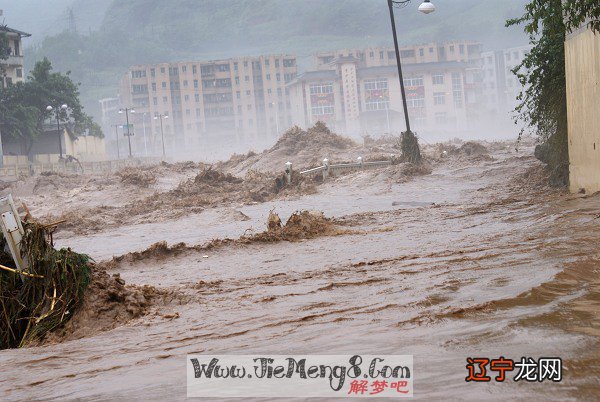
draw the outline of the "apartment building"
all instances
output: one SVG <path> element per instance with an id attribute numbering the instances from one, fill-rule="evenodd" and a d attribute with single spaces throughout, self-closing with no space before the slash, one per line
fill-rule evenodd
<path id="1" fill-rule="evenodd" d="M 502 50 L 485 52 L 481 54 L 482 61 L 483 93 L 483 100 L 486 110 L 489 115 L 509 116 L 510 114 L 518 104 L 517 97 L 523 88 L 518 79 L 512 71 L 516 66 L 520 65 L 523 60 L 532 47 L 530 44 L 526 46 L 514 47 Z"/>
<path id="2" fill-rule="evenodd" d="M 30 34 L 5 26 L 0 25 L 0 34 L 5 34 L 7 38 L 10 49 L 10 54 L 7 60 L 0 60 L 0 65 L 2 65 L 4 71 L 4 75 L 0 77 L 1 79 L 1 85 L 4 87 L 13 83 L 19 82 L 24 80 L 23 57 L 23 52 L 22 39 L 31 36 Z"/>
<path id="3" fill-rule="evenodd" d="M 482 45 L 478 42 L 472 41 L 452 41 L 443 43 L 433 43 L 405 46 L 400 48 L 400 56 L 403 64 L 416 64 L 431 63 L 453 61 L 478 65 L 481 58 Z M 396 65 L 396 55 L 394 47 L 374 47 L 363 49 L 346 49 L 323 52 L 320 52 L 314 55 L 314 65 L 317 70 L 329 70 L 331 62 L 336 58 L 351 57 L 357 59 L 358 66 L 362 68 L 388 66 Z"/>
<path id="4" fill-rule="evenodd" d="M 351 135 L 390 133 L 397 133 L 405 129 L 402 100 L 395 57 L 395 53 L 373 48 L 360 51 L 344 50 L 334 53 L 339 55 L 330 60 L 332 52 L 315 55 L 316 70 L 302 74 L 288 85 L 292 107 L 292 122 L 302 127 L 307 127 L 320 120 L 339 130 Z M 418 59 L 411 53 L 412 63 L 403 60 L 403 71 L 409 114 L 413 128 L 418 131 L 442 131 L 456 134 L 469 129 L 470 119 L 477 110 L 481 90 L 480 79 L 480 46 L 473 43 L 471 48 L 464 42 L 462 49 L 457 41 L 452 45 L 448 44 L 427 46 L 423 45 L 410 48 L 417 55 L 429 53 L 430 47 L 435 57 Z M 447 52 L 456 56 L 454 60 L 440 60 L 439 55 Z M 370 62 L 372 52 L 380 61 Z"/>
<path id="5" fill-rule="evenodd" d="M 148 141 L 156 145 L 160 136 L 160 121 L 152 117 L 162 114 L 170 118 L 163 120 L 166 148 L 185 150 L 212 143 L 241 142 L 255 144 L 267 143 L 277 136 L 277 130 L 291 123 L 291 106 L 286 91 L 286 85 L 297 77 L 297 58 L 292 55 L 269 55 L 256 57 L 239 57 L 226 60 L 168 63 L 132 66 L 122 79 L 120 86 L 120 101 L 122 106 L 134 107 L 136 113 L 131 115 L 130 119 L 136 128 L 136 142 L 140 142 L 140 127 L 145 126 L 150 134 Z"/>

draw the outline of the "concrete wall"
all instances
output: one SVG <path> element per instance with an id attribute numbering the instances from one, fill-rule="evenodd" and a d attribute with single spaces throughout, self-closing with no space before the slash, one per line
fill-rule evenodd
<path id="1" fill-rule="evenodd" d="M 566 53 L 566 67 L 568 114 L 569 144 L 570 172 L 570 191 L 575 192 L 584 189 L 589 193 L 600 191 L 600 78 L 600 34 L 593 34 L 588 28 L 574 33 L 567 40 L 565 45 Z"/>

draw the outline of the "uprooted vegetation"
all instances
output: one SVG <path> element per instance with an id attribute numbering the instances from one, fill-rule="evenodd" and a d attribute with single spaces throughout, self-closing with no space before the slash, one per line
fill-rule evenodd
<path id="1" fill-rule="evenodd" d="M 0 260 L 2 265 L 0 272 L 0 322 L 0 349 L 23 347 L 40 340 L 48 333 L 63 325 L 68 321 L 81 304 L 86 289 L 91 279 L 92 263 L 87 255 L 76 253 L 69 249 L 55 250 L 48 240 L 49 233 L 45 227 L 36 223 L 24 223 L 25 234 L 21 243 L 24 259 L 29 266 L 23 271 L 17 271 L 11 254 L 0 250 Z M 2 236 L 0 249 L 5 251 L 6 239 Z"/>

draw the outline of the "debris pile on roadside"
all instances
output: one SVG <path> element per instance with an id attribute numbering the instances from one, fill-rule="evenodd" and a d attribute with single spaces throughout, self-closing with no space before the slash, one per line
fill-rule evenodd
<path id="1" fill-rule="evenodd" d="M 148 170 L 144 170 L 137 168 L 125 168 L 116 173 L 122 183 L 142 187 L 148 187 L 153 184 L 157 183 L 157 179 L 153 171 Z"/>
<path id="2" fill-rule="evenodd" d="M 48 227 L 36 222 L 23 222 L 24 235 L 21 244 L 22 259 L 27 263 L 26 269 L 18 270 L 11 254 L 5 251 L 7 240 L 2 236 L 0 240 L 0 262 L 2 266 L 0 270 L 0 332 L 0 349 L 23 347 L 40 340 L 48 333 L 67 322 L 83 301 L 85 291 L 91 279 L 92 263 L 90 257 L 74 252 L 69 249 L 55 249 L 49 241 L 50 231 Z"/>
<path id="3" fill-rule="evenodd" d="M 259 154 L 251 152 L 246 155 L 235 155 L 227 161 L 217 164 L 218 168 L 238 175 L 242 175 L 251 170 L 255 170 L 263 172 L 279 172 L 284 170 L 285 162 L 292 161 L 295 169 L 302 169 L 320 165 L 324 158 L 328 158 L 333 161 L 348 159 L 354 159 L 356 154 L 361 147 L 351 139 L 331 132 L 324 123 L 318 122 L 306 131 L 296 126 L 287 130 L 271 148 Z"/>

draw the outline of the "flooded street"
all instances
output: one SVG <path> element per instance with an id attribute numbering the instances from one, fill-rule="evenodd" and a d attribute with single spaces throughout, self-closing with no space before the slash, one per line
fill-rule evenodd
<path id="1" fill-rule="evenodd" d="M 186 396 L 185 355 L 193 353 L 230 354 L 414 354 L 416 399 L 494 400 L 543 398 L 549 400 L 595 400 L 600 393 L 600 250 L 600 196 L 570 195 L 542 187 L 538 162 L 529 153 L 497 152 L 493 159 L 466 165 L 440 164 L 431 174 L 403 183 L 385 182 L 377 171 L 354 173 L 321 185 L 318 193 L 238 207 L 220 207 L 170 221 L 130 225 L 85 236 L 56 236 L 56 244 L 90 254 L 98 262 L 147 247 L 156 242 L 198 244 L 264 230 L 269 213 L 273 208 L 285 221 L 295 210 L 319 210 L 345 230 L 339 234 L 294 242 L 234 243 L 206 250 L 189 249 L 161 258 L 149 255 L 115 261 L 108 265 L 109 273 L 119 273 L 127 284 L 152 285 L 182 296 L 120 327 L 62 343 L 0 352 L 0 398 L 4 400 L 56 399 L 126 400 L 139 399 L 183 400 Z M 562 383 L 466 383 L 466 357 L 502 357 L 518 360 L 523 356 L 563 358 Z M 240 221 L 239 212 L 248 218 Z"/>

